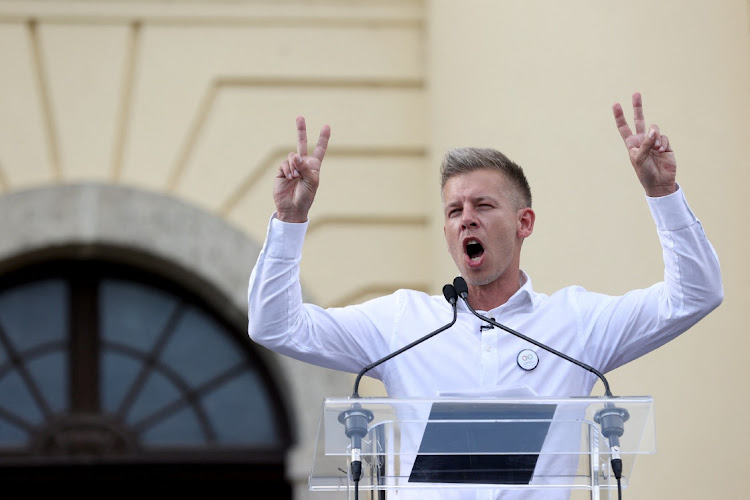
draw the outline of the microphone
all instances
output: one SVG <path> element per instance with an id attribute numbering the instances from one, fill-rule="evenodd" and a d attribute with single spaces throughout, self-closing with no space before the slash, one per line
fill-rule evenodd
<path id="1" fill-rule="evenodd" d="M 605 408 L 597 412 L 594 417 L 595 422 L 600 424 L 602 428 L 602 434 L 609 440 L 612 457 L 612 468 L 618 483 L 621 477 L 622 467 L 619 438 L 624 433 L 624 423 L 629 417 L 628 411 L 623 408 L 617 408 L 611 403 L 605 403 Z M 468 301 L 468 286 L 463 277 L 459 276 L 453 280 L 453 285 L 457 293 L 472 313 L 480 319 L 539 347 L 580 367 L 596 375 L 603 382 L 606 397 L 613 397 L 608 382 L 602 373 L 591 366 L 586 364 L 522 334 L 483 315 L 474 310 Z"/>
<path id="2" fill-rule="evenodd" d="M 338 417 L 339 422 L 344 424 L 346 435 L 352 440 L 351 451 L 351 471 L 352 479 L 357 486 L 362 473 L 361 454 L 361 440 L 367 433 L 367 424 L 373 420 L 374 416 L 371 411 L 361 407 L 360 403 L 354 403 L 351 408 L 340 413 Z M 360 399 L 358 391 L 360 381 L 363 375 L 370 370 L 430 338 L 454 325 L 457 319 L 457 309 L 458 293 L 452 284 L 445 284 L 442 291 L 445 298 L 452 306 L 453 317 L 450 322 L 419 339 L 388 355 L 364 367 L 358 374 L 355 381 L 353 393 L 351 398 Z"/>

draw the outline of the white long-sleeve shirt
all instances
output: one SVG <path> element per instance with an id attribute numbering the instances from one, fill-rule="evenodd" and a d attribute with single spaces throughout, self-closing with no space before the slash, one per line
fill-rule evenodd
<path id="1" fill-rule="evenodd" d="M 671 195 L 647 199 L 663 250 L 664 280 L 617 297 L 589 291 L 579 286 L 569 286 L 549 295 L 534 291 L 531 279 L 522 271 L 520 289 L 504 304 L 491 310 L 479 312 L 512 329 L 606 373 L 649 352 L 680 335 L 719 305 L 724 296 L 718 257 L 680 189 Z M 272 350 L 304 362 L 353 373 L 433 331 L 452 320 L 452 308 L 442 295 L 433 295 L 406 289 L 358 305 L 325 309 L 303 301 L 298 273 L 307 223 L 289 224 L 272 217 L 264 245 L 250 277 L 248 296 L 248 331 L 252 340 Z M 588 396 L 597 381 L 597 376 L 498 328 L 487 328 L 460 300 L 456 325 L 366 373 L 382 381 L 391 398 L 437 397 L 446 393 L 476 392 L 482 389 L 527 389 L 540 396 Z M 538 365 L 529 371 L 519 365 L 519 352 L 530 348 L 538 357 Z"/>

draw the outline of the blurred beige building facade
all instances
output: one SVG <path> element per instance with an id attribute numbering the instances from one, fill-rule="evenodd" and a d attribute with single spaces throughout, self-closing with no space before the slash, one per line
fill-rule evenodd
<path id="1" fill-rule="evenodd" d="M 451 0 L 19 1 L 0 1 L 0 221 L 0 270 L 23 264 L 25 255 L 51 253 L 64 244 L 105 245 L 171 262 L 177 279 L 187 287 L 208 283 L 225 301 L 214 299 L 229 317 L 246 315 L 246 284 L 273 210 L 271 187 L 278 163 L 295 147 L 295 116 L 306 115 L 311 143 L 325 122 L 333 128 L 305 248 L 301 277 L 308 300 L 323 306 L 341 306 L 407 287 L 436 293 L 457 274 L 444 246 L 437 170 L 443 152 L 453 146 L 495 146 L 524 167 L 531 183 L 537 219 L 535 234 L 526 242 L 521 266 L 531 274 L 536 289 L 549 293 L 570 283 L 606 293 L 620 293 L 661 280 L 661 257 L 655 230 L 610 112 L 613 102 L 620 101 L 631 119 L 630 95 L 637 90 L 643 94 L 646 117 L 670 137 L 678 159 L 678 180 L 717 250 L 725 276 L 726 303 L 684 336 L 610 375 L 617 395 L 654 395 L 656 410 L 657 454 L 640 458 L 627 498 L 741 498 L 750 437 L 744 429 L 750 343 L 746 335 L 750 280 L 746 261 L 750 237 L 742 218 L 750 206 L 745 190 L 750 137 L 750 3 L 746 0 L 648 2 Z M 280 378 L 298 435 L 286 466 L 298 499 L 308 498 L 307 479 L 322 398 L 349 395 L 353 378 L 264 353 Z M 370 380 L 360 394 L 381 395 L 381 386 Z"/>

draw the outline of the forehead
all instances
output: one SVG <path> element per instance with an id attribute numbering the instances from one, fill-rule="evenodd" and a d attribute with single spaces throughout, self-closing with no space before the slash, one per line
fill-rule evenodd
<path id="1" fill-rule="evenodd" d="M 455 175 L 446 181 L 442 191 L 442 198 L 445 203 L 455 202 L 465 198 L 488 197 L 496 198 L 509 196 L 509 182 L 503 173 L 494 169 L 483 168 L 481 169 Z"/>

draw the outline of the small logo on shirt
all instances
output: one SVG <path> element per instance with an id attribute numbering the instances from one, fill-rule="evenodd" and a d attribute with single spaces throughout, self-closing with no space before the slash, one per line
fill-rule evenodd
<path id="1" fill-rule="evenodd" d="M 539 362 L 539 358 L 536 352 L 530 349 L 523 349 L 517 356 L 517 362 L 519 366 L 526 371 L 530 371 L 537 367 Z"/>

